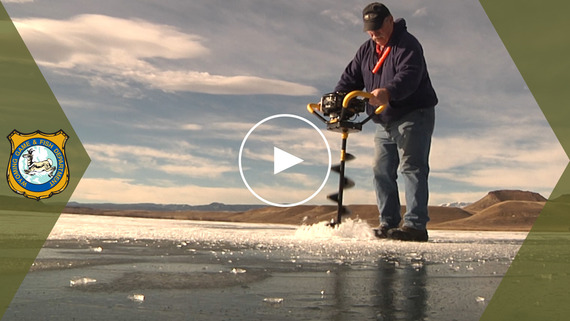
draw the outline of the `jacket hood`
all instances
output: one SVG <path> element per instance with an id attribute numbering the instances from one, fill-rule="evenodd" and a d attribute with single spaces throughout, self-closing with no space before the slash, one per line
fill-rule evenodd
<path id="1" fill-rule="evenodd" d="M 403 18 L 400 18 L 394 21 L 394 28 L 388 45 L 392 45 L 398 42 L 398 41 L 400 37 L 403 32 L 407 31 L 407 27 L 406 22 Z"/>

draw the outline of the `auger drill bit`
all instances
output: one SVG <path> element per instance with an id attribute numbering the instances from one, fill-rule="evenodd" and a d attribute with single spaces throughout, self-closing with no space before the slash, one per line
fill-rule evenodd
<path id="1" fill-rule="evenodd" d="M 339 173 L 340 176 L 339 181 L 339 186 L 338 193 L 331 194 L 326 197 L 332 201 L 337 203 L 337 218 L 330 221 L 328 225 L 333 227 L 341 223 L 342 219 L 342 216 L 349 215 L 350 211 L 347 207 L 343 205 L 343 194 L 344 190 L 355 186 L 355 182 L 349 178 L 345 177 L 345 162 L 355 159 L 354 155 L 346 153 L 346 143 L 348 136 L 348 131 L 344 131 L 342 134 L 342 138 L 341 155 L 340 164 L 335 165 L 331 167 L 332 171 Z"/>
<path id="2" fill-rule="evenodd" d="M 360 122 L 356 122 L 350 119 L 365 111 L 365 103 L 374 96 L 370 93 L 356 90 L 346 94 L 337 92 L 324 95 L 321 100 L 321 103 L 309 103 L 306 108 L 310 113 L 315 115 L 321 121 L 326 124 L 329 131 L 338 132 L 342 134 L 342 144 L 340 164 L 335 165 L 331 167 L 331 171 L 337 172 L 340 176 L 338 193 L 331 194 L 327 196 L 328 199 L 338 204 L 337 211 L 337 218 L 330 221 L 329 226 L 334 227 L 340 224 L 343 216 L 351 214 L 347 207 L 343 206 L 343 193 L 344 189 L 353 187 L 355 182 L 345 177 L 345 162 L 356 158 L 352 155 L 346 153 L 346 143 L 349 132 L 358 132 L 362 130 L 362 126 L 372 119 L 373 115 L 379 115 L 387 105 L 380 106 L 375 109 L 373 114 L 369 114 L 367 118 Z M 363 100 L 351 101 L 357 97 L 363 97 Z M 342 104 L 339 103 L 342 98 Z"/>

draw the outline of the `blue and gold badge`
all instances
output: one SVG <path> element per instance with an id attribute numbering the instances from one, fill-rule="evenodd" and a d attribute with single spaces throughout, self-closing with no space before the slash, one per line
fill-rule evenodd
<path id="1" fill-rule="evenodd" d="M 48 134 L 38 131 L 28 134 L 23 134 L 15 130 L 7 137 L 11 144 L 11 153 L 8 166 L 7 175 L 8 184 L 14 192 L 24 195 L 25 197 L 38 200 L 48 198 L 55 194 L 60 193 L 67 187 L 69 180 L 69 170 L 64 147 L 69 136 L 61 130 L 53 134 Z"/>

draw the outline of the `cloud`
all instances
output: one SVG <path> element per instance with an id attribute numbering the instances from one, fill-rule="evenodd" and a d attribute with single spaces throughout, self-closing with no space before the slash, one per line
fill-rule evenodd
<path id="1" fill-rule="evenodd" d="M 247 189 L 239 187 L 235 188 L 225 187 L 221 188 L 190 185 L 189 184 L 173 186 L 146 185 L 136 184 L 134 180 L 115 178 L 110 179 L 96 178 L 83 178 L 78 185 L 72 197 L 73 201 L 86 202 L 96 202 L 131 203 L 146 203 L 150 201 L 157 203 L 168 204 L 188 204 L 199 205 L 222 201 L 229 204 L 253 204 L 258 203 L 257 199 L 251 195 Z"/>
<path id="2" fill-rule="evenodd" d="M 70 68 L 80 65 L 105 65 L 109 68 L 127 66 L 135 67 L 139 64 L 146 66 L 142 59 L 147 58 L 159 57 L 169 59 L 193 58 L 208 54 L 209 50 L 202 45 L 202 39 L 198 36 L 183 33 L 170 26 L 154 24 L 143 20 L 131 20 L 100 15 L 86 14 L 75 16 L 68 20 L 56 20 L 39 18 L 15 19 L 15 25 L 22 34 L 26 42 L 33 47 L 40 47 L 44 50 L 35 52 L 37 60 L 44 65 L 65 68 Z"/>
<path id="3" fill-rule="evenodd" d="M 428 11 L 426 7 L 421 7 L 423 8 L 420 8 L 415 11 L 414 12 L 412 16 L 415 17 L 423 17 L 427 15 L 428 15 Z"/>
<path id="4" fill-rule="evenodd" d="M 440 205 L 445 203 L 458 202 L 465 202 L 472 203 L 477 201 L 484 197 L 489 191 L 484 192 L 443 192 L 445 193 L 439 192 L 430 192 L 429 198 L 430 202 L 430 205 Z M 401 195 L 402 200 L 404 195 Z"/>
<path id="5" fill-rule="evenodd" d="M 500 140 L 496 134 L 490 133 L 476 137 L 435 137 L 432 146 L 431 160 L 432 170 L 432 177 L 440 178 L 482 188 L 493 189 L 501 188 L 526 189 L 543 193 L 549 195 L 569 160 L 555 138 L 534 142 L 532 137 L 518 137 L 529 141 L 523 143 L 519 142 L 515 143 L 517 129 L 510 129 L 510 131 L 504 131 Z"/>
<path id="6" fill-rule="evenodd" d="M 170 132 L 180 130 L 178 131 L 183 131 L 194 132 L 203 130 L 204 126 L 200 124 L 192 123 L 185 122 L 181 121 L 178 122 L 171 119 L 160 118 L 156 117 L 151 123 L 144 119 L 133 118 L 128 120 L 128 122 L 118 121 L 113 122 L 124 128 L 138 129 L 146 131 L 150 130 L 155 131 Z"/>
<path id="7" fill-rule="evenodd" d="M 262 202 L 252 195 L 245 186 L 233 187 L 209 187 L 186 184 L 173 186 L 149 185 L 138 184 L 132 179 L 112 178 L 108 179 L 100 178 L 83 178 L 75 190 L 71 200 L 79 202 L 95 202 L 130 203 L 148 203 L 150 199 L 152 202 L 166 204 L 184 204 L 199 205 L 222 201 L 227 204 L 259 204 Z M 287 188 L 280 190 L 273 187 L 256 188 L 257 193 L 268 200 L 279 202 L 285 197 L 292 202 L 296 202 L 305 199 L 315 191 L 299 188 L 293 189 Z M 319 199 L 319 195 L 315 199 Z"/>
<path id="8" fill-rule="evenodd" d="M 198 131 L 203 129 L 203 126 L 199 124 L 192 123 L 188 123 L 183 125 L 180 127 L 184 130 L 191 131 Z"/>
<path id="9" fill-rule="evenodd" d="M 538 192 L 548 197 L 568 162 L 568 158 L 550 129 L 540 124 L 512 120 L 504 125 L 483 130 L 466 128 L 452 132 L 449 136 L 434 135 L 430 157 L 431 174 L 430 179 L 442 186 L 432 190 L 434 204 L 452 201 L 473 199 L 478 192 L 459 193 L 446 186 L 462 186 L 467 190 L 522 189 Z M 347 142 L 347 151 L 357 157 L 347 164 L 347 176 L 356 180 L 359 186 L 366 184 L 372 189 L 371 178 L 374 153 L 373 133 L 364 132 L 350 135 Z M 334 163 L 339 151 L 340 135 L 326 131 L 325 134 L 331 146 Z M 460 199 L 462 195 L 472 197 L 469 199 Z"/>
<path id="10" fill-rule="evenodd" d="M 112 172 L 117 174 L 156 171 L 171 175 L 195 178 L 218 178 L 227 173 L 236 171 L 237 167 L 232 163 L 225 161 L 219 157 L 214 159 L 207 157 L 195 155 L 187 145 L 186 148 L 190 151 L 180 152 L 175 150 L 159 149 L 143 146 L 111 144 L 84 144 L 85 149 L 88 151 L 93 163 L 103 167 Z"/>
<path id="11" fill-rule="evenodd" d="M 341 25 L 357 25 L 361 23 L 361 17 L 355 12 L 347 10 L 327 9 L 321 12 L 321 15 L 326 17 L 332 20 L 332 21 Z"/>
<path id="12" fill-rule="evenodd" d="M 305 96 L 317 94 L 317 90 L 313 87 L 275 79 L 270 79 L 254 76 L 228 76 L 212 75 L 207 72 L 185 71 L 161 71 L 156 70 L 150 73 L 146 70 L 140 70 L 136 73 L 131 74 L 137 79 L 153 88 L 160 89 L 167 92 L 186 91 L 192 91 L 213 94 L 233 94 L 237 95 L 270 94 L 279 95 L 286 94 L 296 96 Z"/>
<path id="13" fill-rule="evenodd" d="M 42 66 L 55 69 L 68 75 L 80 75 L 88 79 L 93 86 L 123 87 L 130 88 L 133 82 L 151 88 L 169 92 L 187 91 L 214 94 L 266 94 L 313 95 L 318 91 L 313 87 L 277 79 L 272 79 L 251 75 L 216 75 L 195 70 L 181 69 L 169 69 L 162 60 L 187 60 L 205 58 L 213 54 L 204 44 L 204 39 L 197 35 L 182 32 L 172 26 L 152 23 L 141 19 L 126 19 L 94 14 L 83 14 L 64 20 L 37 18 L 14 19 L 16 27 L 31 50 L 36 61 Z"/>

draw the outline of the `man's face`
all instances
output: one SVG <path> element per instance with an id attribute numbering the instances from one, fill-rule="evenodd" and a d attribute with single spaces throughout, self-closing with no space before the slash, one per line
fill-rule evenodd
<path id="1" fill-rule="evenodd" d="M 367 31 L 368 35 L 372 38 L 372 40 L 381 46 L 385 46 L 388 42 L 392 33 L 393 29 L 393 17 L 391 16 L 387 16 L 389 17 L 386 17 L 381 28 L 374 30 Z"/>

